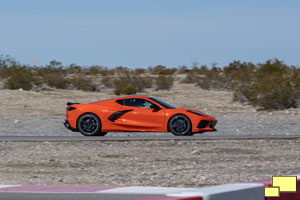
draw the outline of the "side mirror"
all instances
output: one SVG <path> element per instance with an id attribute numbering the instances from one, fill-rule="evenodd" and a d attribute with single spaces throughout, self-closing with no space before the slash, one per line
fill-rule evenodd
<path id="1" fill-rule="evenodd" d="M 163 109 L 155 104 L 153 104 L 149 107 L 152 108 L 154 112 L 156 112 L 160 110 L 161 109 Z"/>

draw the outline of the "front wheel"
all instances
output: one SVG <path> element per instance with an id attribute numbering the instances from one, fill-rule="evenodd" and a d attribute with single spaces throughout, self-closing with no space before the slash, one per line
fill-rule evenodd
<path id="1" fill-rule="evenodd" d="M 77 126 L 82 135 L 87 136 L 103 136 L 107 134 L 107 132 L 101 132 L 101 122 L 99 118 L 96 115 L 88 113 L 83 115 L 78 119 Z"/>
<path id="2" fill-rule="evenodd" d="M 191 123 L 189 119 L 189 118 L 184 115 L 180 115 L 180 114 L 172 117 L 169 122 L 168 125 L 169 130 L 175 135 L 178 136 L 185 136 L 189 135 L 190 136 L 194 134 L 191 131 L 191 127 L 192 129 Z"/>

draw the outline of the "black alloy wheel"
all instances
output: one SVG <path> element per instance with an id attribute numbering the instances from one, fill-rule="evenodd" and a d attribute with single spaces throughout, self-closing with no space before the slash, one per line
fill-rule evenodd
<path id="1" fill-rule="evenodd" d="M 82 135 L 87 136 L 103 136 L 107 134 L 106 132 L 101 132 L 101 122 L 99 118 L 96 115 L 88 113 L 81 116 L 78 120 L 77 125 L 78 129 L 81 133 Z"/>
<path id="2" fill-rule="evenodd" d="M 176 115 L 171 118 L 168 125 L 169 130 L 175 135 L 177 136 L 181 136 L 194 135 L 191 132 L 191 123 L 188 117 L 184 115 L 179 115 L 181 114 L 177 115 Z"/>

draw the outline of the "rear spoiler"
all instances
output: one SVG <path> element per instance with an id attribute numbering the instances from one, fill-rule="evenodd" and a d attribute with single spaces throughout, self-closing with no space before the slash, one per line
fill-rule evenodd
<path id="1" fill-rule="evenodd" d="M 68 102 L 67 101 L 67 106 L 70 106 L 75 104 L 79 104 L 81 103 Z"/>

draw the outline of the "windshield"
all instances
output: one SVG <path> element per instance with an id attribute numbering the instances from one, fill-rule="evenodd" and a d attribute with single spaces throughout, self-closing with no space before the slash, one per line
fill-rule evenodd
<path id="1" fill-rule="evenodd" d="M 169 104 L 165 103 L 165 102 L 155 98 L 151 97 L 148 99 L 150 99 L 164 107 L 168 109 L 175 109 L 175 107 Z"/>

